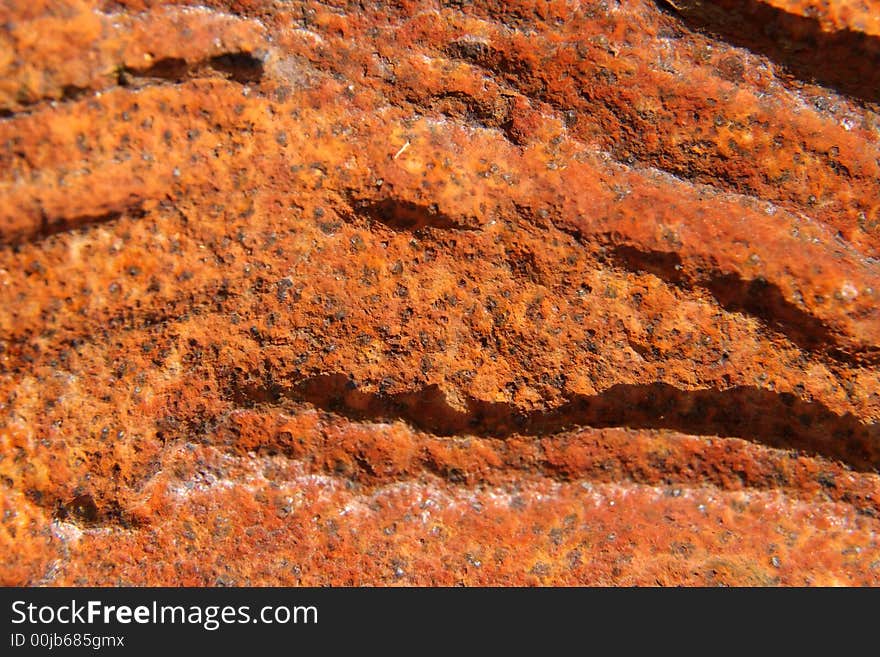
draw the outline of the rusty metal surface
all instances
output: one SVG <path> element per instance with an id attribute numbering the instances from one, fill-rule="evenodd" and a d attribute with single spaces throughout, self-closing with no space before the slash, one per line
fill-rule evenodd
<path id="1" fill-rule="evenodd" d="M 0 581 L 7 584 L 734 584 L 878 584 L 880 420 L 880 150 L 877 2 L 401 2 L 212 2 L 196 7 L 181 2 L 7 1 L 0 12 Z"/>

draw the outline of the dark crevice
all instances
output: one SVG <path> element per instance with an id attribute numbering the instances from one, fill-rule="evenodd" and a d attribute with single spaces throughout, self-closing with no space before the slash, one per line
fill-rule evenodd
<path id="1" fill-rule="evenodd" d="M 61 101 L 74 101 L 81 98 L 90 92 L 88 88 L 72 85 L 65 85 L 62 89 L 62 94 Z"/>
<path id="2" fill-rule="evenodd" d="M 180 58 L 163 58 L 144 68 L 120 68 L 118 81 L 121 86 L 141 86 L 158 81 L 178 83 L 191 79 L 219 75 L 240 84 L 259 83 L 264 73 L 263 62 L 250 53 L 244 52 L 222 54 L 199 62 L 189 62 Z"/>
<path id="3" fill-rule="evenodd" d="M 802 310 L 787 300 L 777 286 L 762 279 L 745 280 L 733 273 L 723 274 L 715 272 L 702 283 L 711 293 L 721 306 L 729 311 L 747 314 L 760 319 L 765 325 L 782 333 L 802 349 L 815 352 L 831 353 L 828 348 L 837 342 L 832 332 L 822 321 Z"/>
<path id="4" fill-rule="evenodd" d="M 223 54 L 195 62 L 189 62 L 181 58 L 162 58 L 147 67 L 138 68 L 121 66 L 117 68 L 114 81 L 115 86 L 138 89 L 162 83 L 175 84 L 194 79 L 220 77 L 241 84 L 255 84 L 260 82 L 264 74 L 264 65 L 261 59 L 248 52 L 235 52 Z M 22 102 L 20 109 L 0 108 L 0 119 L 13 118 L 27 115 L 44 107 L 50 101 L 73 102 L 98 91 L 105 91 L 114 84 L 108 85 L 97 80 L 94 87 L 83 87 L 72 85 L 63 86 L 60 97 L 45 96 Z"/>
<path id="5" fill-rule="evenodd" d="M 534 72 L 530 64 L 501 50 L 481 41 L 469 39 L 459 39 L 449 44 L 444 50 L 444 55 L 450 58 L 468 62 L 494 74 L 499 74 L 508 80 L 515 81 L 520 84 L 534 83 Z"/>
<path id="6" fill-rule="evenodd" d="M 432 96 L 425 102 L 421 102 L 417 99 L 412 99 L 413 102 L 423 107 L 428 111 L 441 114 L 452 120 L 482 129 L 499 131 L 504 138 L 515 145 L 519 144 L 518 138 L 512 129 L 511 110 L 511 97 L 499 96 L 494 103 L 488 103 L 468 93 L 461 91 L 446 91 Z"/>
<path id="7" fill-rule="evenodd" d="M 424 205 L 392 198 L 378 200 L 352 200 L 351 205 L 355 215 L 365 218 L 370 222 L 377 222 L 383 224 L 396 231 L 417 231 L 429 228 L 448 230 L 480 230 L 480 225 L 476 217 L 453 217 L 441 212 L 436 204 Z"/>
<path id="8" fill-rule="evenodd" d="M 122 210 L 114 210 L 102 213 L 90 215 L 81 215 L 73 217 L 50 217 L 44 214 L 39 227 L 31 232 L 24 234 L 0 235 L 0 245 L 9 244 L 15 245 L 21 243 L 41 241 L 51 236 L 88 226 L 113 222 L 117 221 L 124 216 L 139 218 L 144 217 L 144 211 L 140 202 Z"/>
<path id="9" fill-rule="evenodd" d="M 75 496 L 67 502 L 57 501 L 53 516 L 58 520 L 72 523 L 84 528 L 109 527 L 119 527 L 125 529 L 132 529 L 141 526 L 140 522 L 125 511 L 119 503 L 115 500 L 99 505 L 90 494 L 84 493 Z"/>
<path id="10" fill-rule="evenodd" d="M 638 249 L 629 245 L 609 245 L 604 254 L 615 264 L 629 271 L 637 273 L 649 273 L 669 283 L 677 285 L 684 285 L 689 283 L 688 277 L 685 273 L 681 258 L 677 253 Z"/>
<path id="11" fill-rule="evenodd" d="M 679 255 L 673 252 L 642 250 L 630 245 L 612 245 L 606 247 L 605 253 L 611 262 L 629 271 L 650 273 L 667 282 L 688 290 L 698 287 L 705 288 L 725 311 L 746 314 L 759 320 L 764 326 L 780 333 L 800 348 L 813 353 L 822 354 L 847 365 L 871 365 L 880 362 L 880 355 L 876 349 L 853 350 L 843 346 L 834 332 L 823 322 L 785 298 L 778 286 L 761 278 L 747 280 L 734 273 L 725 273 L 715 270 L 694 272 L 684 265 Z"/>
<path id="12" fill-rule="evenodd" d="M 713 34 L 732 44 L 764 55 L 786 68 L 793 76 L 808 82 L 814 82 L 856 99 L 871 103 L 880 102 L 880 38 L 851 30 L 825 31 L 817 19 L 793 14 L 759 0 L 719 0 L 712 2 L 693 0 L 676 0 L 675 4 L 659 1 L 660 7 L 678 17 L 690 27 Z"/>
<path id="13" fill-rule="evenodd" d="M 118 75 L 119 86 L 130 86 L 137 80 L 162 80 L 172 82 L 179 82 L 188 78 L 191 69 L 185 60 L 180 58 L 161 58 L 148 67 L 138 68 L 121 68 Z"/>
<path id="14" fill-rule="evenodd" d="M 289 401 L 309 403 L 318 408 L 357 421 L 386 421 L 401 420 L 420 430 L 439 436 L 469 435 L 492 438 L 507 438 L 514 435 L 541 437 L 584 427 L 600 428 L 619 427 L 634 429 L 668 429 L 691 435 L 737 437 L 777 448 L 798 450 L 836 460 L 858 471 L 875 472 L 880 464 L 880 430 L 876 425 L 864 423 L 851 414 L 838 415 L 821 403 L 805 401 L 792 395 L 744 385 L 728 389 L 682 390 L 666 383 L 618 384 L 596 395 L 577 395 L 553 410 L 524 412 L 513 404 L 467 399 L 465 411 L 453 408 L 437 385 L 415 391 L 392 394 L 362 392 L 343 373 L 312 377 L 289 387 L 274 383 L 264 386 L 260 384 L 232 385 L 232 399 L 235 404 L 245 407 Z"/>
<path id="15" fill-rule="evenodd" d="M 234 52 L 212 57 L 208 62 L 208 66 L 215 71 L 222 73 L 225 77 L 241 84 L 257 83 L 262 79 L 264 72 L 264 66 L 262 61 L 250 53 L 244 52 Z"/>
<path id="16" fill-rule="evenodd" d="M 50 219 L 44 215 L 38 232 L 30 237 L 31 241 L 36 241 L 57 234 L 78 228 L 82 226 L 106 223 L 118 221 L 122 216 L 123 213 L 119 211 L 111 211 L 102 214 L 92 215 L 85 215 L 69 218 L 60 218 Z"/>
<path id="17" fill-rule="evenodd" d="M 66 85 L 61 88 L 60 97 L 44 97 L 25 99 L 18 102 L 19 109 L 13 109 L 10 107 L 0 107 L 0 119 L 4 119 L 15 118 L 21 116 L 25 116 L 49 102 L 59 101 L 62 102 L 72 102 L 78 100 L 93 91 L 92 89 L 71 85 Z"/>

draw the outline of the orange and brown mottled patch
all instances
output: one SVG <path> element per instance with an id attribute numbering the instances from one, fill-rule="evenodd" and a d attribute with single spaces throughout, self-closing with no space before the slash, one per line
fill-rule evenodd
<path id="1" fill-rule="evenodd" d="M 349 3 L 107 2 L 8 2 L 0 18 L 0 358 L 1 581 L 14 584 L 877 584 L 880 439 L 880 271 L 877 267 L 880 163 L 875 40 L 870 3 L 686 2 Z M 863 54 L 849 78 L 811 51 Z M 781 43 L 752 28 L 758 20 L 787 37 Z"/>

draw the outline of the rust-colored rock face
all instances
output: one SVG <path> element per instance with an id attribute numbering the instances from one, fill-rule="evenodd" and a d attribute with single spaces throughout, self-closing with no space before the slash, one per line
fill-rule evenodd
<path id="1" fill-rule="evenodd" d="M 393 2 L 214 0 L 200 6 L 150 0 L 9 0 L 0 14 L 0 583 L 33 585 L 496 584 L 879 584 L 880 571 L 880 11 L 878 0 L 566 1 Z"/>

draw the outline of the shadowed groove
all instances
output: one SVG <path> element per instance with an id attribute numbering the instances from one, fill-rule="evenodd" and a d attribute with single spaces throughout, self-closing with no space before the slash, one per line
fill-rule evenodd
<path id="1" fill-rule="evenodd" d="M 666 282 L 686 290 L 705 289 L 723 309 L 729 312 L 746 314 L 757 319 L 770 330 L 778 331 L 800 348 L 809 352 L 825 355 L 839 362 L 850 365 L 872 365 L 880 362 L 880 354 L 877 349 L 845 350 L 832 330 L 819 319 L 787 300 L 777 285 L 761 278 L 747 280 L 734 273 L 711 271 L 696 277 L 690 273 L 678 253 L 642 250 L 630 245 L 611 245 L 605 252 L 611 262 L 631 272 L 652 274 Z"/>
<path id="2" fill-rule="evenodd" d="M 357 421 L 403 421 L 417 429 L 439 436 L 474 436 L 505 439 L 515 435 L 539 437 L 561 433 L 580 427 L 646 429 L 670 429 L 689 435 L 737 437 L 777 448 L 803 451 L 841 462 L 860 472 L 875 472 L 880 465 L 880 427 L 864 423 L 851 414 L 837 415 L 822 403 L 805 401 L 790 393 L 779 393 L 751 386 L 738 386 L 724 390 L 713 389 L 683 390 L 665 383 L 617 384 L 596 395 L 576 395 L 557 408 L 544 411 L 523 411 L 513 404 L 467 399 L 464 410 L 453 408 L 435 384 L 418 390 L 394 394 L 363 392 L 345 374 L 329 374 L 309 378 L 290 386 L 279 383 L 249 384 L 231 383 L 232 402 L 241 407 L 280 403 L 286 400 L 309 403 L 318 408 Z"/>
<path id="3" fill-rule="evenodd" d="M 675 4 L 658 0 L 658 6 L 678 17 L 690 27 L 711 33 L 736 46 L 743 47 L 766 56 L 783 66 L 796 77 L 807 82 L 815 82 L 851 97 L 869 103 L 880 103 L 880 37 L 845 29 L 832 32 L 823 30 L 817 19 L 793 14 L 758 0 L 723 0 L 712 2 L 703 2 L 695 0 L 676 0 Z"/>
<path id="4" fill-rule="evenodd" d="M 49 217 L 43 213 L 39 227 L 30 232 L 16 231 L 6 233 L 0 232 L 0 246 L 7 245 L 18 245 L 23 243 L 38 242 L 55 235 L 86 227 L 116 222 L 124 216 L 142 218 L 146 214 L 141 203 L 135 203 L 128 207 L 118 210 L 110 210 L 102 213 L 86 214 L 70 217 Z"/>

